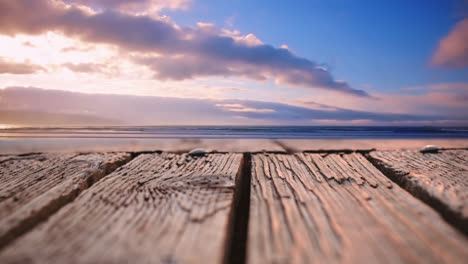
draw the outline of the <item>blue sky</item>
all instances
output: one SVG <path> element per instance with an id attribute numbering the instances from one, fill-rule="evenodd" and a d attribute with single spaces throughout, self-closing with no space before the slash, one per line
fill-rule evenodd
<path id="1" fill-rule="evenodd" d="M 86 94 L 105 94 L 158 97 L 154 102 L 176 98 L 203 100 L 203 105 L 214 111 L 211 120 L 206 111 L 192 109 L 186 114 L 215 125 L 221 114 L 233 124 L 253 124 L 412 125 L 467 125 L 468 117 L 462 114 L 468 111 L 468 2 L 464 0 L 367 1 L 333 0 L 288 1 L 144 0 L 0 0 L 0 89 L 8 90 L 4 97 L 15 89 L 22 95 L 8 102 L 0 97 L 0 110 L 39 111 L 50 113 L 89 115 L 100 119 L 103 109 L 80 109 L 73 106 L 54 108 L 55 103 L 37 105 L 28 97 L 37 89 L 42 93 L 55 90 L 73 92 L 70 97 Z M 174 100 L 182 110 L 190 103 L 185 100 Z M 153 124 L 164 124 L 164 119 L 155 118 Z"/>
<path id="2" fill-rule="evenodd" d="M 456 82 L 468 80 L 468 68 L 452 71 L 429 67 L 430 59 L 437 47 L 438 41 L 447 34 L 454 25 L 463 18 L 461 1 L 427 0 L 403 1 L 376 1 L 366 0 L 358 1 L 342 0 L 270 1 L 266 0 L 250 1 L 241 0 L 225 1 L 208 0 L 195 2 L 188 11 L 168 11 L 170 17 L 182 24 L 190 25 L 200 21 L 208 22 L 245 32 L 252 32 L 265 42 L 276 46 L 287 45 L 298 54 L 330 66 L 335 76 L 348 81 L 357 86 L 369 86 L 376 90 L 393 91 L 406 86 L 416 86 L 440 82 Z"/>

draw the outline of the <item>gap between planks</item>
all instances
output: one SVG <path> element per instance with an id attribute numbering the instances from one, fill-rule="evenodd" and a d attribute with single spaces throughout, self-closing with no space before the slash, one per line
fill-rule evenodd
<path id="1" fill-rule="evenodd" d="M 226 240 L 225 253 L 223 260 L 224 264 L 246 263 L 246 259 L 248 228 L 250 205 L 250 195 L 251 173 L 251 153 L 244 153 L 241 162 L 239 172 L 236 178 L 235 185 L 234 202 L 233 202 L 230 214 L 230 219 L 228 225 L 228 232 Z"/>
<path id="2" fill-rule="evenodd" d="M 420 200 L 431 207 L 437 212 L 439 213 L 444 220 L 462 233 L 468 238 L 468 220 L 461 215 L 461 213 L 453 210 L 436 195 L 430 193 L 431 189 L 421 185 L 413 183 L 411 177 L 407 177 L 412 173 L 404 170 L 400 170 L 392 167 L 383 161 L 373 157 L 370 152 L 364 155 L 369 162 L 387 177 L 404 189 L 413 196 Z M 468 150 L 463 148 L 457 149 L 441 149 L 444 150 Z"/>

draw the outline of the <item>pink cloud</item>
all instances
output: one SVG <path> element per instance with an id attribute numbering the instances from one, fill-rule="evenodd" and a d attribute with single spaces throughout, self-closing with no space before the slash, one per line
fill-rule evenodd
<path id="1" fill-rule="evenodd" d="M 440 41 L 437 49 L 431 60 L 431 64 L 435 66 L 452 69 L 468 67 L 468 19 L 466 19 L 458 23 L 457 23 L 450 33 Z"/>

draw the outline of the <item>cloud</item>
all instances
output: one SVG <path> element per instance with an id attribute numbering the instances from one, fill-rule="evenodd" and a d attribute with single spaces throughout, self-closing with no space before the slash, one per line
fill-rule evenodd
<path id="1" fill-rule="evenodd" d="M 265 108 L 259 108 L 247 107 L 241 104 L 237 104 L 216 104 L 215 106 L 219 107 L 225 111 L 229 112 L 233 112 L 252 113 L 268 113 L 277 112 L 273 109 Z"/>
<path id="2" fill-rule="evenodd" d="M 64 53 L 71 52 L 88 52 L 93 50 L 93 48 L 91 47 L 81 47 L 69 46 L 61 49 L 60 51 Z"/>
<path id="3" fill-rule="evenodd" d="M 103 74 L 107 76 L 114 76 L 118 74 L 118 69 L 115 67 L 110 66 L 105 64 L 97 63 L 65 63 L 60 65 L 74 72 L 81 73 L 96 73 Z"/>
<path id="4" fill-rule="evenodd" d="M 235 42 L 239 44 L 243 44 L 247 46 L 260 46 L 265 44 L 258 38 L 258 37 L 251 33 L 246 35 L 242 35 L 241 32 L 240 32 L 236 30 L 232 31 L 224 29 L 217 33 L 221 36 L 228 37 L 232 38 Z"/>
<path id="5" fill-rule="evenodd" d="M 440 41 L 437 49 L 431 60 L 431 64 L 435 66 L 452 69 L 463 68 L 468 67 L 468 18 L 457 23 L 450 33 L 446 36 Z"/>
<path id="6" fill-rule="evenodd" d="M 262 124 L 279 125 L 306 125 L 321 124 L 325 122 L 335 122 L 335 124 L 366 121 L 366 124 L 380 124 L 384 123 L 399 124 L 413 122 L 429 124 L 446 120 L 451 120 L 457 124 L 467 122 L 467 116 L 454 117 L 445 115 L 420 115 L 383 113 L 351 110 L 323 105 L 320 109 L 314 109 L 280 103 L 245 100 L 218 100 L 163 97 L 138 96 L 103 94 L 89 94 L 33 88 L 12 87 L 10 88 L 0 89 L 0 112 L 7 111 L 18 113 L 47 113 L 39 119 L 48 124 L 47 118 L 51 113 L 55 114 L 54 120 L 63 120 L 66 115 L 75 117 L 66 125 L 74 125 L 73 122 L 84 122 L 84 117 L 89 116 L 91 120 L 108 120 L 123 125 L 257 125 Z M 0 114 L 0 123 L 6 123 L 4 119 Z M 15 121 L 10 119 L 10 124 Z"/>
<path id="7" fill-rule="evenodd" d="M 10 61 L 0 57 L 0 74 L 32 74 L 43 71 L 46 71 L 46 69 L 38 65 L 32 64 L 26 62 L 22 62 L 24 63 Z"/>
<path id="8" fill-rule="evenodd" d="M 35 0 L 18 0 L 14 1 L 0 0 L 0 33 L 12 35 L 19 33 L 38 34 L 50 31 L 59 31 L 69 36 L 76 37 L 86 42 L 112 44 L 117 46 L 126 53 L 137 53 L 140 58 L 144 53 L 146 58 L 136 60 L 154 70 L 156 78 L 179 80 L 209 75 L 222 76 L 240 76 L 256 80 L 273 79 L 278 83 L 294 86 L 331 90 L 362 97 L 370 96 L 364 91 L 353 88 L 345 82 L 336 80 L 329 72 L 310 60 L 296 56 L 287 49 L 274 47 L 263 43 L 253 35 L 234 35 L 211 27 L 209 31 L 206 24 L 196 27 L 181 27 L 164 17 L 126 14 L 107 9 L 99 12 L 90 12 L 74 6 L 67 6 L 59 1 Z"/>
<path id="9" fill-rule="evenodd" d="M 404 91 L 415 91 L 436 92 L 450 93 L 459 94 L 468 94 L 468 83 L 458 82 L 454 83 L 442 83 L 434 84 L 423 86 L 415 86 L 405 87 L 401 89 Z"/>
<path id="10" fill-rule="evenodd" d="M 7 124 L 11 124 L 27 126 L 63 126 L 67 125 L 84 126 L 88 126 L 117 125 L 121 124 L 113 119 L 110 119 L 98 117 L 92 115 L 80 114 L 54 113 L 45 112 L 29 111 L 20 111 L 0 110 L 0 122 Z"/>
<path id="11" fill-rule="evenodd" d="M 28 41 L 26 41 L 22 43 L 23 46 L 32 48 L 36 48 L 36 46 L 30 42 Z"/>
<path id="12" fill-rule="evenodd" d="M 299 100 L 282 100 L 284 102 L 316 109 L 326 109 L 324 105 L 332 105 L 347 109 L 352 109 L 358 111 L 388 113 L 402 113 L 400 114 L 412 113 L 418 116 L 444 116 L 449 119 L 458 120 L 462 120 L 467 119 L 468 105 L 468 83 L 439 83 L 427 85 L 406 87 L 394 93 L 376 93 L 375 95 L 380 100 L 366 100 L 365 98 L 353 97 L 345 97 L 335 96 L 331 94 L 321 94 L 310 97 L 304 97 Z M 321 104 L 319 105 L 309 104 L 307 102 L 313 102 Z"/>
<path id="13" fill-rule="evenodd" d="M 328 109 L 316 109 L 280 103 L 255 101 L 242 101 L 242 107 L 260 109 L 271 109 L 275 111 L 256 112 L 254 111 L 245 113 L 244 116 L 249 118 L 268 119 L 285 122 L 294 121 L 299 124 L 306 124 L 312 120 L 330 120 L 341 121 L 364 120 L 368 120 L 376 122 L 390 122 L 413 121 L 431 121 L 449 118 L 444 116 L 434 115 L 423 115 L 401 114 L 385 113 L 361 111 L 332 107 Z M 226 103 L 235 103 L 240 101 L 234 100 L 227 100 Z"/>
<path id="14" fill-rule="evenodd" d="M 191 0 L 65 0 L 66 3 L 72 4 L 76 4 L 88 6 L 99 9 L 108 9 L 117 10 L 121 12 L 130 13 L 135 13 L 139 14 L 144 13 L 152 13 L 157 12 L 163 9 L 187 9 L 191 2 Z"/>

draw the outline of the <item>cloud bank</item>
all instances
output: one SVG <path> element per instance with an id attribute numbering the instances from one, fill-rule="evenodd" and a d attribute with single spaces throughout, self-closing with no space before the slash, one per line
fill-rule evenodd
<path id="1" fill-rule="evenodd" d="M 431 64 L 435 66 L 452 69 L 464 68 L 468 67 L 468 18 L 456 24 L 450 33 L 440 41 L 437 49 L 432 59 Z"/>
<path id="2" fill-rule="evenodd" d="M 29 120 L 40 118 L 41 125 L 84 125 L 88 119 L 90 125 L 95 124 L 98 119 L 100 125 L 244 125 L 272 125 L 276 124 L 289 125 L 311 125 L 334 120 L 349 122 L 361 121 L 365 120 L 368 124 L 405 124 L 409 122 L 422 122 L 429 123 L 454 119 L 450 116 L 438 115 L 421 115 L 380 113 L 345 109 L 318 104 L 320 108 L 310 108 L 279 103 L 244 100 L 228 100 L 191 99 L 183 98 L 138 96 L 103 94 L 89 94 L 33 88 L 12 87 L 0 90 L 0 123 L 7 123 L 16 120 L 13 124 L 26 125 L 38 125 L 37 123 L 31 124 Z M 464 116 L 454 121 L 467 123 L 468 117 Z M 5 119 L 13 114 L 15 118 Z M 31 117 L 31 113 L 35 114 L 35 118 Z"/>
<path id="3" fill-rule="evenodd" d="M 257 80 L 274 79 L 277 83 L 316 89 L 317 88 L 335 91 L 361 97 L 370 97 L 365 91 L 355 89 L 345 82 L 337 80 L 327 71 L 309 59 L 298 57 L 286 49 L 264 44 L 253 35 L 242 36 L 237 32 L 230 32 L 218 29 L 211 25 L 202 23 L 194 27 L 181 27 L 166 17 L 159 17 L 129 12 L 122 12 L 121 8 L 130 5 L 142 5 L 158 3 L 163 1 L 145 1 L 141 0 L 91 1 L 82 0 L 70 1 L 81 5 L 68 5 L 61 1 L 43 0 L 0 0 L 0 34 L 14 35 L 19 33 L 32 34 L 39 34 L 49 31 L 55 31 L 87 42 L 109 44 L 119 47 L 122 54 L 130 53 L 133 60 L 153 70 L 155 78 L 163 80 L 182 80 L 205 76 L 235 76 Z M 177 3 L 170 1 L 166 3 Z"/>
<path id="4" fill-rule="evenodd" d="M 418 116 L 435 116 L 444 117 L 448 120 L 464 120 L 468 119 L 466 114 L 468 111 L 468 82 L 454 82 L 452 83 L 439 83 L 428 85 L 405 87 L 392 93 L 374 93 L 380 100 L 368 100 L 358 97 L 340 97 L 329 94 L 298 98 L 300 99 L 283 100 L 283 102 L 310 108 L 328 110 L 333 110 L 330 105 L 341 107 L 343 109 L 350 109 L 367 112 L 390 113 L 397 113 L 404 114 L 411 113 Z"/>

